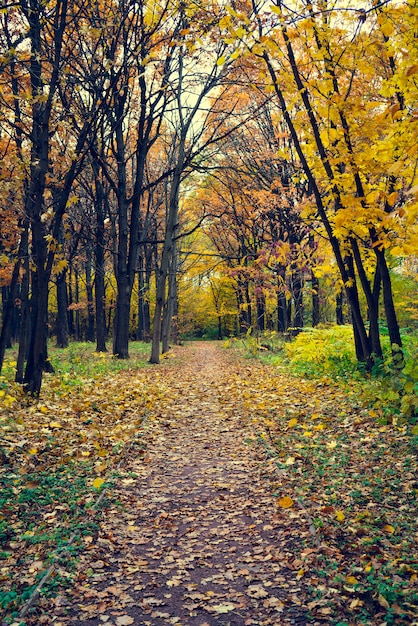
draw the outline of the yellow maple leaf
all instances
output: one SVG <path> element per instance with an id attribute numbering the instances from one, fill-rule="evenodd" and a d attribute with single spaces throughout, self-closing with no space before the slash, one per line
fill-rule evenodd
<path id="1" fill-rule="evenodd" d="M 358 580 L 353 576 L 352 577 L 351 575 L 346 577 L 346 581 L 349 585 L 353 585 L 358 584 Z"/>
<path id="2" fill-rule="evenodd" d="M 280 498 L 277 503 L 280 508 L 289 508 L 293 507 L 294 503 L 293 499 L 292 498 L 288 496 L 283 496 L 285 497 Z"/>
<path id="3" fill-rule="evenodd" d="M 298 419 L 296 418 L 292 418 L 288 423 L 288 427 L 291 428 L 298 424 Z"/>
<path id="4" fill-rule="evenodd" d="M 345 514 L 341 510 L 337 510 L 336 513 L 336 517 L 338 521 L 344 521 L 345 518 Z"/>
<path id="5" fill-rule="evenodd" d="M 97 488 L 95 489 L 100 489 L 102 485 L 103 485 L 105 481 L 102 478 L 98 477 L 93 481 L 93 487 Z"/>
<path id="6" fill-rule="evenodd" d="M 383 528 L 387 533 L 392 534 L 395 532 L 395 528 L 392 525 L 386 524 Z"/>

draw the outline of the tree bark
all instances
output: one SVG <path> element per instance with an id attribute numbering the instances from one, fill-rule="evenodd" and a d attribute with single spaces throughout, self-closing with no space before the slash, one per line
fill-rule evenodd
<path id="1" fill-rule="evenodd" d="M 320 304 L 319 291 L 320 287 L 318 278 L 312 270 L 311 276 L 312 298 L 312 326 L 315 327 L 319 324 L 320 320 Z"/>
<path id="2" fill-rule="evenodd" d="M 66 282 L 67 274 L 67 270 L 65 269 L 56 277 L 57 308 L 56 331 L 56 347 L 60 348 L 64 348 L 68 347 L 69 341 L 68 312 L 68 304 L 67 281 Z"/>
<path id="3" fill-rule="evenodd" d="M 87 342 L 93 343 L 95 340 L 95 331 L 94 308 L 93 290 L 92 279 L 92 268 L 91 251 L 90 242 L 88 242 L 86 249 L 86 258 L 85 267 L 86 285 L 87 307 L 87 323 L 86 338 Z"/>

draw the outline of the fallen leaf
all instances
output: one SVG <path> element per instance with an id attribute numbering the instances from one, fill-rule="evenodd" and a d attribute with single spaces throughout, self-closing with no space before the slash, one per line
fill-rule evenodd
<path id="1" fill-rule="evenodd" d="M 228 604 L 222 604 L 211 606 L 210 608 L 217 613 L 222 614 L 227 613 L 235 609 L 235 605 L 230 603 Z"/>
<path id="2" fill-rule="evenodd" d="M 288 496 L 283 496 L 285 497 L 280 498 L 277 503 L 280 508 L 290 508 L 294 506 L 294 502 L 292 498 Z"/>
<path id="3" fill-rule="evenodd" d="M 392 534 L 395 532 L 395 528 L 392 525 L 386 524 L 383 528 L 387 533 Z"/>
<path id="4" fill-rule="evenodd" d="M 264 598 L 268 596 L 269 595 L 262 585 L 252 585 L 248 587 L 247 591 L 247 595 L 254 598 Z"/>
<path id="5" fill-rule="evenodd" d="M 116 625 L 119 626 L 128 626 L 134 623 L 134 619 L 128 615 L 124 615 L 116 618 Z"/>

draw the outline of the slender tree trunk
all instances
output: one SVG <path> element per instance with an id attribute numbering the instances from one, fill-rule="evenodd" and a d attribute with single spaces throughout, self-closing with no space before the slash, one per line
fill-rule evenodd
<path id="1" fill-rule="evenodd" d="M 300 270 L 296 270 L 293 274 L 292 281 L 292 286 L 294 306 L 294 314 L 292 326 L 297 332 L 304 327 L 304 321 L 303 294 L 303 277 Z"/>
<path id="2" fill-rule="evenodd" d="M 30 334 L 29 296 L 30 288 L 30 266 L 27 246 L 26 248 L 26 253 L 23 258 L 23 273 L 21 285 L 21 307 L 20 312 L 21 316 L 20 327 L 19 345 L 17 361 L 15 381 L 19 383 L 24 383 L 24 365 L 27 358 L 27 350 Z M 26 242 L 26 247 L 28 243 Z"/>
<path id="3" fill-rule="evenodd" d="M 74 311 L 71 305 L 74 304 L 73 287 L 73 268 L 71 260 L 70 260 L 68 268 L 68 322 L 69 336 L 75 338 L 75 326 Z"/>
<path id="4" fill-rule="evenodd" d="M 265 297 L 263 293 L 256 293 L 256 302 L 257 318 L 256 322 L 257 330 L 264 333 L 266 327 L 265 312 Z"/>
<path id="5" fill-rule="evenodd" d="M 76 341 L 82 341 L 82 337 L 80 319 L 80 311 L 77 306 L 75 313 L 75 333 Z M 78 306 L 79 300 L 80 295 L 79 290 L 79 274 L 77 269 L 74 270 L 75 292 L 75 302 Z"/>
<path id="6" fill-rule="evenodd" d="M 382 350 L 380 340 L 380 335 L 378 319 L 378 299 L 375 298 L 365 271 L 357 241 L 352 238 L 351 244 L 358 273 L 364 294 L 365 294 L 368 308 L 369 330 L 369 339 L 371 350 L 374 356 L 379 359 L 382 358 Z"/>
<path id="7" fill-rule="evenodd" d="M 177 294 L 177 258 L 175 242 L 173 246 L 172 256 L 169 269 L 168 286 L 168 295 L 164 310 L 163 321 L 162 344 L 162 353 L 168 353 L 171 334 L 172 320 L 176 308 Z"/>
<path id="8" fill-rule="evenodd" d="M 285 290 L 285 280 L 286 268 L 283 266 L 278 269 L 278 282 L 277 305 L 277 325 L 278 332 L 283 333 L 287 332 L 289 325 L 287 302 Z"/>
<path id="9" fill-rule="evenodd" d="M 344 325 L 345 321 L 344 319 L 343 304 L 343 300 L 344 300 L 342 291 L 341 293 L 337 293 L 336 298 L 336 306 L 335 310 L 336 314 L 336 321 L 337 325 Z"/>
<path id="10" fill-rule="evenodd" d="M 145 268 L 144 257 L 141 253 L 138 260 L 138 293 L 137 310 L 138 316 L 137 339 L 140 341 L 147 341 L 146 336 L 146 311 L 145 307 L 146 303 L 145 298 L 145 293 L 146 289 L 145 282 Z"/>
<path id="11" fill-rule="evenodd" d="M 95 259 L 95 273 L 94 280 L 96 327 L 96 352 L 107 352 L 106 341 L 107 336 L 106 329 L 106 318 L 105 307 L 106 303 L 105 282 L 104 283 L 105 273 L 104 265 L 105 257 L 104 252 L 105 246 L 104 204 L 105 205 L 103 184 L 100 179 L 100 166 L 94 157 L 92 166 L 95 178 L 95 197 L 96 219 L 96 236 L 94 253 Z"/>
<path id="12" fill-rule="evenodd" d="M 320 306 L 319 291 L 320 287 L 318 278 L 312 270 L 312 284 L 311 282 L 312 288 L 312 326 L 315 327 L 319 324 L 320 320 Z"/>
<path id="13" fill-rule="evenodd" d="M 86 281 L 87 310 L 87 323 L 86 340 L 93 343 L 95 340 L 95 331 L 94 308 L 93 290 L 92 281 L 92 270 L 91 249 L 89 244 L 87 244 L 86 253 L 85 271 Z"/>
<path id="14" fill-rule="evenodd" d="M 238 334 L 242 335 L 246 333 L 248 330 L 247 315 L 245 310 L 244 293 L 243 286 L 240 279 L 238 279 L 237 288 L 236 286 L 235 292 L 237 301 L 238 313 Z"/>
<path id="15" fill-rule="evenodd" d="M 67 283 L 66 279 L 67 275 L 67 270 L 65 269 L 56 277 L 57 308 L 56 333 L 56 347 L 60 348 L 64 348 L 68 347 L 69 341 L 68 314 L 68 304 Z"/>
<path id="16" fill-rule="evenodd" d="M 15 297 L 20 275 L 20 271 L 23 266 L 24 273 L 28 263 L 28 248 L 29 224 L 27 220 L 24 221 L 18 252 L 18 256 L 13 269 L 11 283 L 9 287 L 9 292 L 7 300 L 3 305 L 2 326 L 0 337 L 0 372 L 1 372 L 4 360 L 5 352 L 8 345 L 11 323 L 13 314 L 13 310 L 15 306 Z"/>
<path id="17" fill-rule="evenodd" d="M 160 266 L 158 274 L 156 297 L 153 326 L 152 346 L 150 362 L 156 364 L 160 362 L 160 350 L 161 330 L 162 314 L 166 296 L 166 286 L 169 267 L 175 246 L 175 232 L 178 226 L 179 192 L 185 157 L 185 152 L 186 132 L 183 133 L 179 140 L 178 152 L 176 165 L 172 176 L 165 236 Z"/>
<path id="18" fill-rule="evenodd" d="M 386 319 L 388 327 L 389 336 L 391 343 L 393 353 L 395 358 L 394 361 L 397 367 L 403 367 L 403 357 L 400 349 L 402 346 L 402 341 L 394 304 L 392 287 L 390 275 L 385 256 L 384 250 L 378 250 L 376 246 L 375 251 L 377 258 L 379 275 L 383 289 L 383 296 Z"/>
<path id="19" fill-rule="evenodd" d="M 252 308 L 251 297 L 249 289 L 249 283 L 246 279 L 244 284 L 245 304 L 245 311 L 244 309 L 247 330 L 253 327 L 253 317 Z"/>

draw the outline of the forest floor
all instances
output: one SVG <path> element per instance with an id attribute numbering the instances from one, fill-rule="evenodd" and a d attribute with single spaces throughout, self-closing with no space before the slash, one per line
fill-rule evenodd
<path id="1" fill-rule="evenodd" d="M 416 450 L 405 428 L 379 425 L 338 386 L 289 377 L 256 360 L 249 361 L 218 344 L 201 342 L 178 348 L 159 366 L 127 371 L 101 382 L 93 381 L 80 399 L 70 394 L 25 409 L 30 427 L 22 425 L 19 444 L 12 446 L 7 460 L 17 499 L 6 503 L 12 523 L 18 530 L 6 543 L 7 558 L 2 572 L 6 587 L 19 577 L 21 604 L 4 601 L 3 623 L 73 625 L 227 626 L 309 624 L 418 624 L 418 559 Z M 48 551 L 50 539 L 34 541 L 48 529 L 67 528 L 67 536 L 53 557 Z M 90 474 L 79 492 L 76 486 L 83 474 L 67 470 L 79 456 Z M 52 561 L 56 562 L 38 598 L 29 594 Z M 51 477 L 59 499 L 40 495 L 46 475 Z M 63 502 L 64 482 L 74 485 L 76 495 Z M 41 460 L 54 449 L 54 469 Z M 25 451 L 25 468 L 15 466 Z M 56 544 L 66 535 L 55 532 Z M 70 516 L 77 517 L 77 525 L 71 527 Z"/>

